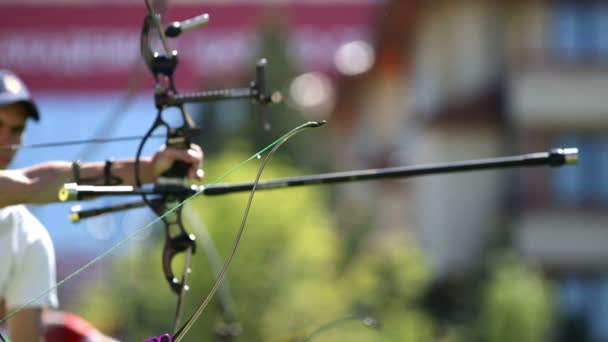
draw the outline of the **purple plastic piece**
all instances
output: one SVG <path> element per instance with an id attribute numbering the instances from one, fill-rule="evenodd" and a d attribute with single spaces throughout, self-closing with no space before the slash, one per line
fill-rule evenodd
<path id="1" fill-rule="evenodd" d="M 166 333 L 155 337 L 144 340 L 144 342 L 173 342 L 172 336 L 170 334 Z"/>

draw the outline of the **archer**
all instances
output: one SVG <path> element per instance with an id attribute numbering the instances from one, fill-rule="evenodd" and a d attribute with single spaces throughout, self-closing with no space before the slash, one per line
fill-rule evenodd
<path id="1" fill-rule="evenodd" d="M 63 161 L 50 161 L 19 169 L 7 169 L 21 144 L 29 120 L 40 121 L 39 111 L 26 86 L 12 71 L 0 70 L 0 190 L 0 276 L 0 320 L 18 308 L 24 307 L 7 320 L 8 335 L 13 341 L 26 342 L 39 342 L 45 335 L 45 320 L 49 315 L 49 309 L 57 308 L 55 257 L 53 245 L 46 229 L 23 205 L 29 203 L 48 203 L 57 201 L 57 189 L 67 182 L 83 183 L 101 185 L 136 184 L 135 159 L 86 163 Z M 152 156 L 139 158 L 140 179 L 141 183 L 152 183 L 176 162 L 183 162 L 189 165 L 187 172 L 189 178 L 200 180 L 203 175 L 202 168 L 203 153 L 199 145 L 191 144 L 188 149 L 161 146 Z M 86 333 L 99 338 L 94 341 L 110 341 L 93 328 Z M 54 289 L 32 303 L 27 302 L 48 289 Z"/>

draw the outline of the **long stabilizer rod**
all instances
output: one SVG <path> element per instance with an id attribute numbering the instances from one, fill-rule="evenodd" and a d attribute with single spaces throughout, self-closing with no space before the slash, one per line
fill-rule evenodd
<path id="1" fill-rule="evenodd" d="M 260 190 L 319 184 L 327 184 L 380 179 L 417 176 L 446 173 L 519 167 L 549 165 L 555 167 L 570 164 L 576 164 L 578 160 L 578 150 L 574 148 L 567 148 L 563 149 L 554 149 L 549 152 L 542 152 L 515 156 L 446 163 L 424 165 L 361 170 L 321 174 L 306 176 L 290 177 L 259 182 L 256 186 L 256 191 Z M 203 191 L 204 195 L 217 195 L 235 192 L 250 191 L 254 183 L 239 183 L 237 184 L 219 184 L 208 186 Z"/>
<path id="2" fill-rule="evenodd" d="M 578 163 L 578 148 L 557 148 L 550 151 L 513 156 L 433 164 L 360 170 L 281 178 L 272 180 L 260 181 L 256 186 L 256 190 L 266 190 L 300 186 L 323 184 L 330 184 L 391 178 L 399 178 L 457 172 L 512 168 L 517 167 L 550 166 L 555 167 L 574 164 Z M 251 191 L 254 185 L 253 181 L 247 183 L 225 184 L 214 184 L 202 188 L 195 186 L 187 187 L 173 186 L 161 188 L 138 189 L 128 186 L 95 186 L 68 184 L 60 190 L 59 198 L 63 201 L 76 200 L 104 195 L 124 196 L 129 195 L 140 195 L 144 193 L 151 195 L 177 194 L 186 196 L 190 196 L 200 192 L 207 196 L 221 195 L 238 192 Z M 84 210 L 77 206 L 72 208 L 70 218 L 74 223 L 81 219 L 111 212 L 144 206 L 138 202 L 134 202 L 98 209 L 90 209 Z"/>

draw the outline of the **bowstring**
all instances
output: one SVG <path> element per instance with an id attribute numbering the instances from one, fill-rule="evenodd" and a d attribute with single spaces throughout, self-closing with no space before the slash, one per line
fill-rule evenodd
<path id="1" fill-rule="evenodd" d="M 16 308 L 6 316 L 0 320 L 0 326 L 9 319 L 50 292 L 60 287 L 73 278 L 97 263 L 104 259 L 110 254 L 127 242 L 131 240 L 136 236 L 155 224 L 159 222 L 164 218 L 196 197 L 203 193 L 205 185 L 195 193 L 173 207 L 147 224 L 139 228 L 125 238 L 114 245 L 87 263 L 76 270 L 54 285 L 26 303 Z M 248 162 L 257 158 L 276 145 L 280 145 L 296 133 L 307 127 L 313 127 L 313 124 L 309 122 L 298 127 L 280 137 L 244 161 L 240 163 L 207 185 L 207 186 L 215 184 L 227 177 L 241 168 Z M 0 339 L 5 340 L 0 332 Z M 190 322 L 189 320 L 186 324 Z"/>
<path id="2" fill-rule="evenodd" d="M 78 145 L 91 144 L 100 144 L 111 143 L 135 140 L 141 140 L 144 136 L 122 136 L 124 137 L 106 138 L 97 138 L 78 140 L 61 141 L 41 143 L 25 144 L 16 144 L 0 145 L 0 150 L 6 149 L 11 150 L 34 149 L 49 148 Z M 166 136 L 162 134 L 156 134 L 149 137 L 150 139 L 155 138 L 153 139 L 163 138 Z M 90 154 L 90 151 L 87 151 L 87 154 Z M 114 116 L 109 116 L 112 118 Z"/>

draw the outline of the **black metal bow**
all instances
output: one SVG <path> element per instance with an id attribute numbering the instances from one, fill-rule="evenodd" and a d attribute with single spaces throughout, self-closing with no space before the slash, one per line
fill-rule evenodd
<path id="1" fill-rule="evenodd" d="M 185 103 L 205 102 L 235 99 L 250 98 L 263 105 L 281 101 L 280 93 L 267 93 L 265 73 L 267 63 L 265 59 L 260 60 L 256 67 L 256 80 L 248 87 L 207 91 L 185 94 L 178 94 L 173 77 L 178 63 L 178 54 L 176 50 L 171 49 L 168 37 L 174 38 L 186 31 L 207 23 L 210 17 L 206 14 L 180 22 L 174 22 L 166 30 L 162 28 L 161 16 L 153 10 L 151 0 L 145 0 L 148 12 L 144 19 L 141 35 L 140 46 L 141 54 L 154 78 L 154 99 L 157 112 L 154 122 L 140 142 L 135 159 L 135 177 L 137 186 L 141 188 L 140 160 L 143 149 L 149 138 L 159 129 L 166 129 L 166 147 L 189 149 L 192 140 L 200 131 L 185 107 Z M 145 193 L 141 195 L 145 203 L 161 218 L 165 225 L 165 240 L 162 256 L 162 266 L 165 277 L 171 288 L 178 296 L 178 300 L 173 328 L 174 332 L 179 324 L 184 294 L 188 289 L 187 281 L 190 270 L 191 257 L 196 251 L 195 236 L 186 230 L 183 223 L 181 204 L 192 194 L 187 192 L 175 193 L 169 189 L 183 187 L 189 166 L 183 162 L 176 162 L 171 168 L 162 174 L 154 185 L 154 198 Z M 181 253 L 186 253 L 186 261 L 180 280 L 173 271 L 172 266 L 174 258 Z M 165 52 L 160 53 L 152 49 L 153 33 L 158 33 L 158 37 Z M 181 125 L 171 125 L 169 118 L 164 117 L 169 114 L 177 117 L 171 118 L 178 121 Z M 265 119 L 265 128 L 268 128 L 268 123 Z"/>
<path id="2" fill-rule="evenodd" d="M 188 149 L 191 143 L 191 139 L 197 130 L 195 123 L 183 104 L 167 104 L 165 100 L 177 94 L 173 77 L 178 61 L 177 52 L 170 49 L 164 32 L 160 27 L 160 15 L 155 14 L 148 1 L 148 14 L 144 20 L 141 36 L 140 49 L 145 62 L 152 73 L 154 78 L 154 96 L 157 112 L 155 120 L 140 142 L 135 159 L 135 177 L 137 186 L 142 187 L 140 162 L 142 151 L 149 137 L 158 129 L 166 129 L 166 146 L 171 148 Z M 188 289 L 187 282 L 190 271 L 191 257 L 196 250 L 195 236 L 186 231 L 182 218 L 182 207 L 179 206 L 166 215 L 167 211 L 185 200 L 186 196 L 178 194 L 164 194 L 151 200 L 146 194 L 142 194 L 143 201 L 163 220 L 165 227 L 165 239 L 162 255 L 162 267 L 164 275 L 171 288 L 178 296 L 178 302 L 173 326 L 174 330 L 179 323 L 184 294 Z M 189 166 L 183 162 L 177 162 L 160 176 L 154 185 L 155 189 L 161 189 L 168 186 L 184 185 Z M 180 280 L 175 275 L 172 268 L 173 260 L 179 253 L 186 253 L 186 261 Z M 165 49 L 165 55 L 152 51 L 150 39 L 150 30 L 157 31 Z M 181 120 L 181 126 L 172 126 L 162 114 L 170 108 L 176 109 Z"/>

